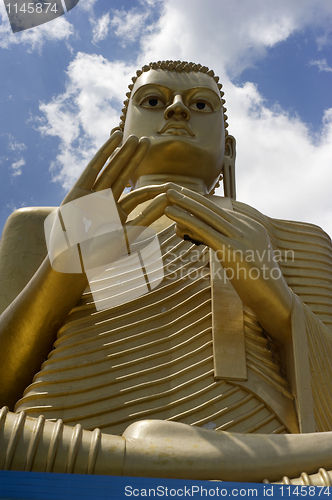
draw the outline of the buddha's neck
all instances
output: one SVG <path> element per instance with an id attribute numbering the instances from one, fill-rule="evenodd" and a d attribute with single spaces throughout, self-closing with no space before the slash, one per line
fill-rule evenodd
<path id="1" fill-rule="evenodd" d="M 207 188 L 203 180 L 198 178 L 178 175 L 158 174 L 152 174 L 150 175 L 144 175 L 140 177 L 137 181 L 135 185 L 135 189 L 147 186 L 154 185 L 164 184 L 168 182 L 172 182 L 179 185 L 190 189 L 194 191 L 204 195 L 208 194 Z"/>

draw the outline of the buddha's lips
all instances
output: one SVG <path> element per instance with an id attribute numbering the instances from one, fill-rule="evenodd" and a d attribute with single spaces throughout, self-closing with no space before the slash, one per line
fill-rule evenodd
<path id="1" fill-rule="evenodd" d="M 168 130 L 171 129 L 175 129 L 184 130 L 186 133 L 192 137 L 196 136 L 195 135 L 192 131 L 189 125 L 185 122 L 169 122 L 164 125 L 164 126 L 159 132 L 158 130 L 158 134 L 162 134 Z"/>

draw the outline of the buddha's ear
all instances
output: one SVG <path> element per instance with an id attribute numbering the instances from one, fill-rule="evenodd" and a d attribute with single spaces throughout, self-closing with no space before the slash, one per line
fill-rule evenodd
<path id="1" fill-rule="evenodd" d="M 225 140 L 225 150 L 223 166 L 223 178 L 224 196 L 231 198 L 236 199 L 235 169 L 236 149 L 236 141 L 234 137 L 228 134 Z"/>
<path id="2" fill-rule="evenodd" d="M 231 135 L 227 135 L 227 136 L 225 139 L 225 158 L 226 156 L 229 160 L 234 162 L 235 164 L 236 152 L 236 142 L 235 138 Z"/>

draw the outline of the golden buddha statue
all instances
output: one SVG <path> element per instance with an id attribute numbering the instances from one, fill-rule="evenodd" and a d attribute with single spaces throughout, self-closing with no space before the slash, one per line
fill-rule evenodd
<path id="1" fill-rule="evenodd" d="M 0 250 L 0 272 L 2 277 L 0 331 L 1 385 L 0 465 L 3 469 L 245 481 L 282 480 L 310 484 L 331 484 L 332 454 L 332 390 L 331 386 L 332 264 L 331 240 L 321 229 L 311 224 L 271 219 L 235 199 L 235 139 L 228 134 L 222 87 L 214 73 L 197 64 L 168 61 L 145 65 L 132 80 L 119 126 L 91 161 L 61 205 L 111 187 L 124 228 L 153 227 L 157 232 L 162 253 L 164 278 L 158 286 L 130 301 L 99 309 L 83 274 L 60 273 L 51 268 L 44 239 L 44 221 L 54 208 L 21 209 L 11 215 L 4 229 Z M 96 285 L 112 296 L 115 290 L 107 274 Z M 107 250 L 111 261 L 118 258 L 117 234 Z M 211 194 L 222 174 L 225 198 Z M 120 277 L 130 283 L 130 270 Z M 128 181 L 134 189 L 122 194 Z"/>

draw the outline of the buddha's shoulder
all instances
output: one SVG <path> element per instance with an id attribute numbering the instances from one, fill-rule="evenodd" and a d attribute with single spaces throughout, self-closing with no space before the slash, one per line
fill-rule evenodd
<path id="1" fill-rule="evenodd" d="M 14 211 L 8 218 L 4 227 L 1 240 L 3 245 L 6 241 L 16 240 L 18 237 L 18 241 L 24 237 L 29 237 L 34 239 L 44 235 L 44 222 L 46 218 L 51 212 L 55 210 L 55 207 L 25 207 Z"/>
<path id="2" fill-rule="evenodd" d="M 18 248 L 24 250 L 31 251 L 31 249 L 41 245 L 44 247 L 45 243 L 44 228 L 44 222 L 46 218 L 51 212 L 55 210 L 55 207 L 25 207 L 14 211 L 7 220 L 1 237 L 1 245 L 2 251 L 6 246 L 7 253 L 12 250 L 14 246 L 17 252 Z"/>
<path id="3" fill-rule="evenodd" d="M 47 254 L 46 242 L 44 232 L 44 222 L 46 218 L 54 209 L 54 207 L 39 207 L 29 208 L 25 207 L 15 211 L 11 214 L 6 223 L 1 237 L 0 246 L 0 278 L 3 286 L 0 292 L 0 312 L 9 304 L 21 290 L 33 275 Z"/>
<path id="4" fill-rule="evenodd" d="M 11 212 L 13 213 L 8 217 L 5 228 L 8 224 L 12 227 L 16 227 L 16 226 L 28 221 L 32 223 L 38 223 L 38 221 L 44 221 L 47 216 L 58 207 L 24 207 Z"/>
<path id="5" fill-rule="evenodd" d="M 55 207 L 25 207 L 14 211 L 7 220 L 1 238 L 0 248 L 1 252 L 0 255 L 6 254 L 6 257 L 21 254 L 36 254 L 45 256 L 47 252 L 46 248 L 44 228 L 44 221 L 51 212 L 55 210 Z"/>
<path id="6" fill-rule="evenodd" d="M 235 200 L 228 199 L 231 203 L 233 210 L 243 214 L 259 222 L 273 233 L 275 234 L 288 233 L 294 233 L 301 234 L 322 239 L 331 244 L 331 238 L 321 227 L 315 224 L 306 222 L 274 218 L 267 216 L 255 208 L 245 203 Z M 226 209 L 225 202 L 221 201 L 223 197 L 213 196 L 213 200 L 220 206 L 224 206 Z"/>

